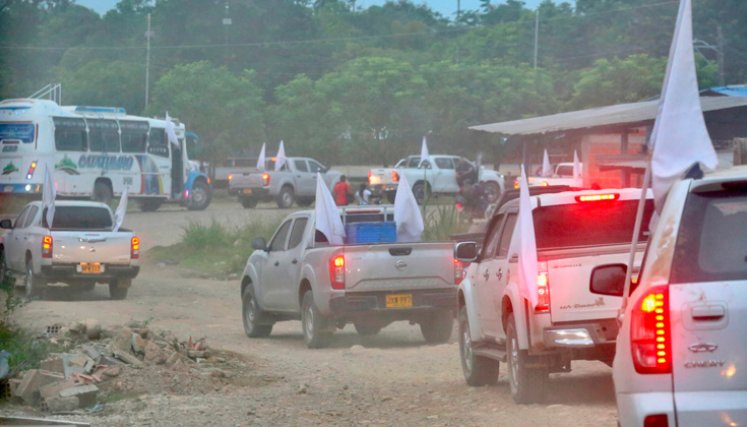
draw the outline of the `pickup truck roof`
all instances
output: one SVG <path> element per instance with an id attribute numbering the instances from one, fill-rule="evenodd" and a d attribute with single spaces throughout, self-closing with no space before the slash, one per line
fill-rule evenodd
<path id="1" fill-rule="evenodd" d="M 640 197 L 641 188 L 626 188 L 624 189 L 583 190 L 553 192 L 530 195 L 531 199 L 536 200 L 536 207 L 569 204 L 573 204 L 579 202 L 578 197 L 585 196 L 607 196 L 614 197 L 614 200 L 638 200 Z M 503 208 L 495 212 L 504 211 L 513 207 L 517 207 L 519 203 L 518 197 L 504 203 Z M 560 188 L 565 186 L 556 186 Z M 649 198 L 653 197 L 649 194 Z"/>
<path id="2" fill-rule="evenodd" d="M 54 202 L 55 206 L 65 206 L 88 207 L 93 207 L 110 209 L 108 205 L 100 202 L 90 201 L 66 200 L 57 200 Z M 35 201 L 30 203 L 32 205 L 41 206 L 43 202 L 39 201 Z"/>

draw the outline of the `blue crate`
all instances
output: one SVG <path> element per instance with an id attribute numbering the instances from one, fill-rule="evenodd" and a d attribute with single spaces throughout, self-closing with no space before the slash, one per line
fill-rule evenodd
<path id="1" fill-rule="evenodd" d="M 392 243 L 396 242 L 396 226 L 395 222 L 364 222 L 345 224 L 346 238 L 346 243 L 351 244 L 382 243 Z"/>

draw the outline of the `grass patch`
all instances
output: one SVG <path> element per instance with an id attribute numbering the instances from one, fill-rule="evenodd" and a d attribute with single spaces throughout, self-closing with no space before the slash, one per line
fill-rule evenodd
<path id="1" fill-rule="evenodd" d="M 191 222 L 183 228 L 182 242 L 167 247 L 159 246 L 150 250 L 149 254 L 157 261 L 168 263 L 176 262 L 185 267 L 213 277 L 225 277 L 242 272 L 248 257 L 252 253 L 251 241 L 259 237 L 269 238 L 280 222 L 255 220 L 243 226 L 237 227 L 227 227 L 214 220 L 208 226 L 195 222 Z"/>
<path id="2" fill-rule="evenodd" d="M 462 219 L 453 203 L 438 206 L 434 209 L 428 211 L 425 217 L 425 228 L 423 234 L 423 241 L 445 241 L 450 240 L 452 234 L 467 232 L 470 223 Z"/>

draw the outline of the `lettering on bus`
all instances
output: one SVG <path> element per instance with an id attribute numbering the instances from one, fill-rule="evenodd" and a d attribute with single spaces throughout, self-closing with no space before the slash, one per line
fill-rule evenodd
<path id="1" fill-rule="evenodd" d="M 124 155 L 81 155 L 78 161 L 78 166 L 81 168 L 93 168 L 109 170 L 129 170 L 132 168 L 134 161 L 133 157 Z"/>

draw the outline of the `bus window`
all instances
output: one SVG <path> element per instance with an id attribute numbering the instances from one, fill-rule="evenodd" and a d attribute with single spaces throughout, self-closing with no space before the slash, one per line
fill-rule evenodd
<path id="1" fill-rule="evenodd" d="M 53 117 L 55 132 L 55 146 L 58 151 L 86 151 L 86 142 L 87 136 L 85 123 L 83 119 L 73 118 Z"/>
<path id="2" fill-rule="evenodd" d="M 95 119 L 87 119 L 87 123 L 89 128 L 89 145 L 90 151 L 97 151 L 109 153 L 113 153 L 120 152 L 120 147 L 119 134 L 117 122 L 113 120 Z"/>
<path id="3" fill-rule="evenodd" d="M 30 123 L 0 123 L 0 141 L 15 140 L 25 143 L 30 143 L 34 142 L 35 132 L 34 124 Z"/>
<path id="4" fill-rule="evenodd" d="M 151 128 L 150 131 L 148 141 L 148 153 L 153 154 L 164 157 L 169 157 L 168 144 L 166 134 L 164 128 Z"/>
<path id="5" fill-rule="evenodd" d="M 148 134 L 148 129 L 149 127 L 147 122 L 127 121 L 119 121 L 121 132 L 122 151 L 128 153 L 144 153 Z"/>

